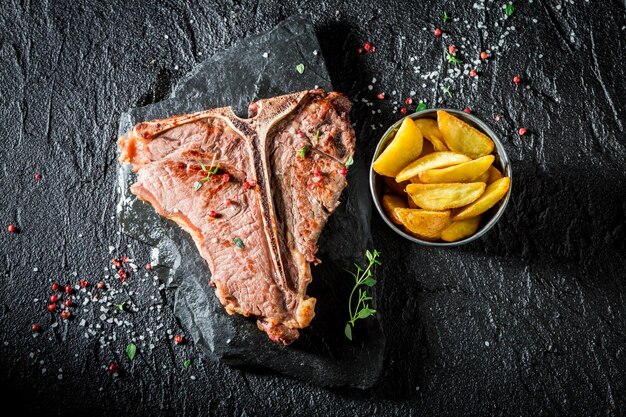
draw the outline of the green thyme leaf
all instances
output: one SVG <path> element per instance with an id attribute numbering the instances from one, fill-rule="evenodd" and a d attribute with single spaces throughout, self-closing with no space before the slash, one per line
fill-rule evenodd
<path id="1" fill-rule="evenodd" d="M 296 66 L 296 69 L 299 74 L 303 74 L 305 69 L 305 68 L 304 64 L 301 63 Z"/>
<path id="2" fill-rule="evenodd" d="M 123 303 L 115 304 L 115 307 L 119 309 L 121 311 L 125 311 L 125 308 L 126 302 L 121 302 Z"/>
<path id="3" fill-rule="evenodd" d="M 194 183 L 194 189 L 195 191 L 199 190 L 202 186 L 203 185 L 202 182 L 198 181 L 197 181 L 195 182 Z"/>
<path id="4" fill-rule="evenodd" d="M 512 3 L 508 3 L 505 9 L 505 13 L 507 17 L 512 15 L 514 13 L 515 9 L 514 5 Z"/>
<path id="5" fill-rule="evenodd" d="M 344 332 L 347 338 L 351 341 L 352 341 L 352 331 L 350 323 L 347 323 L 345 327 Z"/>
<path id="6" fill-rule="evenodd" d="M 301 148 L 297 150 L 298 155 L 303 159 L 305 158 L 307 153 L 309 149 L 309 147 L 305 145 Z"/>
<path id="7" fill-rule="evenodd" d="M 349 167 L 353 165 L 354 161 L 353 157 L 351 155 L 346 162 L 345 165 L 345 167 Z"/>
<path id="8" fill-rule="evenodd" d="M 463 61 L 452 54 L 448 52 L 446 52 L 446 58 L 448 63 L 459 63 L 463 62 Z"/>
<path id="9" fill-rule="evenodd" d="M 183 363 L 183 367 L 186 369 L 192 364 L 192 360 L 190 359 L 186 359 Z"/>
<path id="10" fill-rule="evenodd" d="M 128 357 L 131 361 L 134 360 L 135 357 L 137 352 L 137 348 L 135 344 L 133 343 L 129 343 L 126 348 L 126 353 Z"/>
<path id="11" fill-rule="evenodd" d="M 416 110 L 417 111 L 422 111 L 427 109 L 427 105 L 423 102 L 420 102 L 417 107 Z"/>
<path id="12" fill-rule="evenodd" d="M 450 19 L 450 17 L 447 12 L 448 11 L 444 11 L 443 14 L 443 20 L 444 24 L 446 22 L 448 22 L 446 21 Z"/>
<path id="13" fill-rule="evenodd" d="M 201 162 L 200 161 L 200 165 L 203 171 L 207 172 L 207 169 L 205 165 Z"/>
<path id="14" fill-rule="evenodd" d="M 319 141 L 320 131 L 318 130 L 315 135 L 313 139 L 313 144 L 316 145 L 317 145 Z"/>
<path id="15" fill-rule="evenodd" d="M 355 263 L 356 273 L 349 272 L 355 279 L 355 285 L 350 293 L 348 305 L 349 313 L 349 319 L 344 329 L 344 333 L 349 340 L 352 340 L 352 330 L 357 320 L 366 318 L 374 315 L 377 311 L 370 308 L 367 302 L 373 299 L 363 288 L 364 286 L 371 288 L 378 282 L 373 277 L 373 266 L 381 264 L 378 258 L 381 254 L 376 250 L 366 250 L 365 255 L 369 263 L 366 269 L 364 269 Z M 356 305 L 353 310 L 353 301 L 355 301 Z M 355 298 L 355 292 L 358 297 Z"/>
<path id="16" fill-rule="evenodd" d="M 237 237 L 233 239 L 234 244 L 238 247 L 238 248 L 243 249 L 245 246 L 241 238 Z"/>
<path id="17" fill-rule="evenodd" d="M 451 87 L 449 86 L 444 86 L 443 89 L 443 93 L 448 95 L 449 98 L 452 98 Z"/>

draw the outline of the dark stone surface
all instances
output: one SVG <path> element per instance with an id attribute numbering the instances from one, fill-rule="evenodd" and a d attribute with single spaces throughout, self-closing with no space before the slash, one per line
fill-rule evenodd
<path id="1" fill-rule="evenodd" d="M 145 2 L 130 5 L 115 1 L 90 3 L 9 1 L 0 8 L 0 155 L 2 163 L 0 327 L 3 398 L 26 410 L 60 414 L 229 415 L 622 415 L 626 414 L 624 271 L 626 199 L 625 91 L 623 58 L 625 5 L 619 2 L 515 1 L 516 11 L 505 26 L 517 26 L 506 36 L 499 2 L 487 2 L 488 10 L 472 7 L 473 2 L 307 2 Z M 283 376 L 235 369 L 222 364 L 200 360 L 192 344 L 174 347 L 164 329 L 179 332 L 172 313 L 173 295 L 135 273 L 124 287 L 109 279 L 116 297 L 130 297 L 138 311 L 129 314 L 137 334 L 155 333 L 154 348 L 142 347 L 133 364 L 124 357 L 125 331 L 103 349 L 95 336 L 86 340 L 79 318 L 97 322 L 99 312 L 81 313 L 68 325 L 44 310 L 51 280 L 70 282 L 73 271 L 96 282 L 109 264 L 109 244 L 136 258 L 140 266 L 149 259 L 148 248 L 121 236 L 115 216 L 115 140 L 119 115 L 128 108 L 160 101 L 195 64 L 251 34 L 262 32 L 297 12 L 311 12 L 334 87 L 347 93 L 356 104 L 353 114 L 362 153 L 370 156 L 379 135 L 399 116 L 391 103 L 416 91 L 416 98 L 443 99 L 442 106 L 469 108 L 500 132 L 513 165 L 515 185 L 507 213 L 493 231 L 476 243 L 454 250 L 429 249 L 405 243 L 373 215 L 372 232 L 376 246 L 383 251 L 383 266 L 378 272 L 379 310 L 387 340 L 385 366 L 379 383 L 368 391 L 318 388 Z M 425 81 L 419 75 L 449 67 L 442 56 L 445 44 L 465 45 L 461 52 L 466 60 L 503 39 L 503 43 L 490 62 L 478 64 L 479 78 L 460 77 L 451 82 L 453 98 L 443 95 L 444 76 Z M 368 39 L 378 46 L 375 54 L 357 55 L 355 49 Z M 111 378 L 102 367 L 115 360 L 123 370 L 120 378 Z M 40 322 L 43 332 L 34 339 L 29 331 L 31 322 Z M 434 26 L 442 26 L 450 38 L 433 38 Z M 443 9 L 461 21 L 441 23 Z M 7 223 L 18 224 L 20 234 L 5 233 Z M 525 80 L 517 87 L 510 80 L 518 73 Z M 515 133 L 523 124 L 530 132 L 522 138 Z M 375 92 L 384 91 L 390 99 L 378 102 Z M 182 369 L 183 359 L 195 358 L 189 369 Z M 42 182 L 32 180 L 35 172 L 43 172 Z M 486 29 L 477 30 L 477 22 L 485 22 Z"/>
<path id="2" fill-rule="evenodd" d="M 120 166 L 118 180 L 120 186 L 118 214 L 124 233 L 156 248 L 151 264 L 160 268 L 161 280 L 177 288 L 174 312 L 181 324 L 192 336 L 197 348 L 210 358 L 234 365 L 268 368 L 320 386 L 343 386 L 370 388 L 376 383 L 382 369 L 385 340 L 378 317 L 359 322 L 352 343 L 344 335 L 345 320 L 337 319 L 346 316 L 348 299 L 354 280 L 344 269 L 354 269 L 353 262 L 363 262 L 365 250 L 373 243 L 370 232 L 371 204 L 366 164 L 358 153 L 348 176 L 350 187 L 342 194 L 342 204 L 330 219 L 320 239 L 321 248 L 317 255 L 324 264 L 312 268 L 313 283 L 307 293 L 318 299 L 315 321 L 289 348 L 273 342 L 257 328 L 255 320 L 227 314 L 209 286 L 210 272 L 192 240 L 174 223 L 161 218 L 150 205 L 138 200 L 129 190 L 136 177 L 128 165 Z M 194 72 L 176 85 L 172 97 L 155 104 L 142 107 L 121 116 L 119 134 L 124 134 L 139 122 L 216 107 L 230 106 L 246 116 L 248 104 L 258 99 L 319 87 L 331 92 L 332 88 L 310 16 L 296 14 L 268 32 L 253 36 L 203 62 Z M 293 75 L 298 63 L 306 66 L 303 74 Z"/>

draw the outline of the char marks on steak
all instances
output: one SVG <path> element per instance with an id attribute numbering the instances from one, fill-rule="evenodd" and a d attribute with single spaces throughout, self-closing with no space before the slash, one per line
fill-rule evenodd
<path id="1" fill-rule="evenodd" d="M 348 116 L 350 102 L 342 94 L 313 90 L 258 101 L 249 106 L 249 119 L 238 119 L 229 107 L 212 109 L 196 113 L 140 123 L 119 140 L 120 161 L 131 163 L 138 177 L 130 190 L 140 199 L 150 203 L 160 215 L 173 220 L 191 235 L 211 271 L 217 297 L 229 313 L 256 317 L 258 326 L 274 341 L 289 344 L 299 336 L 298 330 L 307 326 L 314 316 L 315 299 L 305 294 L 311 279 L 310 262 L 317 263 L 317 241 L 329 215 L 338 207 L 340 194 L 347 184 L 342 168 L 354 152 L 355 138 Z"/>

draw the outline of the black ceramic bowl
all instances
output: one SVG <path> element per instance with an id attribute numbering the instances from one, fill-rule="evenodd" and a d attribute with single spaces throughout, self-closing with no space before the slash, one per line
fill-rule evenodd
<path id="1" fill-rule="evenodd" d="M 499 138 L 491 128 L 477 117 L 459 110 L 447 109 L 428 109 L 406 116 L 415 120 L 425 118 L 436 119 L 436 111 L 444 110 L 479 130 L 493 140 L 495 145 L 494 153 L 495 157 L 494 166 L 498 167 L 504 175 L 511 179 L 511 184 L 504 198 L 483 215 L 479 228 L 475 234 L 462 240 L 454 242 L 426 241 L 410 235 L 400 228 L 389 219 L 382 207 L 383 181 L 373 169 L 373 163 L 384 150 L 394 137 L 401 124 L 403 119 L 398 120 L 384 133 L 377 146 L 370 168 L 370 187 L 375 206 L 387 225 L 399 235 L 410 241 L 428 246 L 447 247 L 462 245 L 474 241 L 487 233 L 497 222 L 504 212 L 510 198 L 512 187 L 512 172 L 509 160 L 504 148 Z"/>

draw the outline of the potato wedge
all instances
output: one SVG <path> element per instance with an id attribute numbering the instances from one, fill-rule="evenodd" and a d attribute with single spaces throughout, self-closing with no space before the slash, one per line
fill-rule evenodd
<path id="1" fill-rule="evenodd" d="M 489 176 L 486 182 L 488 184 L 490 184 L 503 177 L 502 173 L 495 167 L 493 165 L 488 169 Z"/>
<path id="2" fill-rule="evenodd" d="M 397 215 L 395 211 L 396 208 L 407 208 L 408 206 L 406 199 L 399 195 L 389 193 L 382 196 L 381 202 L 385 212 L 393 223 L 400 225 L 402 225 L 402 221 Z"/>
<path id="3" fill-rule="evenodd" d="M 400 183 L 396 182 L 394 178 L 392 177 L 383 177 L 385 176 L 382 177 L 388 189 L 393 192 L 400 195 L 405 195 L 405 188 L 409 183 L 410 182 L 406 181 Z"/>
<path id="4" fill-rule="evenodd" d="M 419 207 L 428 210 L 443 210 L 465 206 L 475 201 L 482 195 L 485 190 L 486 185 L 481 182 L 474 182 L 472 183 L 457 183 L 435 184 L 409 184 L 406 188 L 407 192 Z"/>
<path id="5" fill-rule="evenodd" d="M 419 173 L 419 179 L 424 183 L 447 183 L 470 182 L 475 180 L 484 173 L 485 173 L 492 164 L 495 159 L 494 155 L 486 155 L 486 156 L 467 162 L 445 168 L 433 169 Z"/>
<path id="6" fill-rule="evenodd" d="M 480 182 L 487 183 L 487 181 L 489 177 L 489 170 L 486 171 L 474 180 L 474 182 Z"/>
<path id="7" fill-rule="evenodd" d="M 435 152 L 420 158 L 414 161 L 401 170 L 396 177 L 396 182 L 401 182 L 407 180 L 420 174 L 421 172 L 437 168 L 442 168 L 470 161 L 472 159 L 467 156 L 459 153 L 446 151 L 447 152 Z"/>
<path id="8" fill-rule="evenodd" d="M 444 228 L 444 229 L 441 233 L 441 239 L 447 242 L 453 242 L 461 240 L 470 236 L 474 234 L 478 229 L 481 220 L 481 216 L 477 216 L 469 219 L 457 221 L 453 222 Z"/>
<path id="9" fill-rule="evenodd" d="M 438 125 L 446 145 L 450 150 L 464 154 L 474 159 L 490 154 L 494 148 L 494 142 L 487 136 L 468 124 L 444 111 L 437 111 Z"/>
<path id="10" fill-rule="evenodd" d="M 505 196 L 510 186 L 510 178 L 504 177 L 489 185 L 486 189 L 483 195 L 471 204 L 457 212 L 453 218 L 453 221 L 465 220 L 476 216 L 485 212 L 495 205 L 497 202 Z M 410 187 L 413 185 L 409 185 L 406 187 Z"/>
<path id="11" fill-rule="evenodd" d="M 421 131 L 423 135 L 432 145 L 435 151 L 448 151 L 448 149 L 444 142 L 443 137 L 439 129 L 437 121 L 430 119 L 418 119 L 414 121 L 418 127 Z"/>
<path id="12" fill-rule="evenodd" d="M 394 177 L 407 165 L 419 157 L 422 151 L 423 143 L 423 136 L 420 130 L 415 124 L 413 120 L 407 117 L 403 121 L 393 140 L 376 160 L 373 165 L 373 169 L 378 173 L 382 175 Z"/>
<path id="13" fill-rule="evenodd" d="M 435 239 L 439 238 L 441 232 L 447 223 L 450 216 L 450 211 L 432 211 L 416 209 L 407 209 L 397 208 L 396 213 L 401 220 L 404 226 L 413 234 L 418 238 Z"/>

